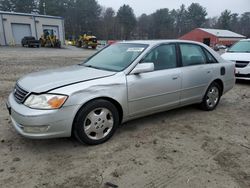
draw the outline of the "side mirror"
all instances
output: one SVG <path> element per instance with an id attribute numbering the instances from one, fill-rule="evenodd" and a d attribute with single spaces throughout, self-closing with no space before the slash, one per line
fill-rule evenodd
<path id="1" fill-rule="evenodd" d="M 138 74 L 142 73 L 155 71 L 154 70 L 154 63 L 148 62 L 150 63 L 141 63 L 137 64 L 135 68 L 131 71 L 131 74 Z"/>

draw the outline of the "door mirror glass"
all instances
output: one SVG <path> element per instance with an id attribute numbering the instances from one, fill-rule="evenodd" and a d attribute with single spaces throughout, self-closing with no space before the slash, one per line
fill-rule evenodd
<path id="1" fill-rule="evenodd" d="M 141 63 L 137 64 L 135 68 L 132 70 L 131 74 L 138 74 L 148 72 L 150 72 L 154 71 L 154 63 L 150 62 L 146 62 L 148 63 Z"/>

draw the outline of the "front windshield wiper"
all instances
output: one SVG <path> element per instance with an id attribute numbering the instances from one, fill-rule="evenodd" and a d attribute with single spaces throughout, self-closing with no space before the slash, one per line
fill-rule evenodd
<path id="1" fill-rule="evenodd" d="M 102 68 L 93 66 L 92 65 L 80 64 L 82 66 L 88 67 L 96 69 L 98 69 L 102 70 Z"/>
<path id="2" fill-rule="evenodd" d="M 87 65 L 83 63 L 79 64 L 81 66 L 89 67 L 93 68 L 93 66 L 91 65 Z"/>
<path id="3" fill-rule="evenodd" d="M 78 64 L 81 66 L 83 66 L 96 69 L 100 70 L 104 70 L 108 71 L 117 72 L 117 71 L 111 69 L 100 67 L 98 67 L 90 65 L 82 64 Z"/>

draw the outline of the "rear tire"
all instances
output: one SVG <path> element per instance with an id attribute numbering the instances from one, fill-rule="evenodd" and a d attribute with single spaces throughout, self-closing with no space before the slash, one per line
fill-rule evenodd
<path id="1" fill-rule="evenodd" d="M 115 106 L 110 102 L 102 99 L 98 99 L 90 102 L 85 105 L 80 109 L 75 118 L 73 126 L 73 133 L 77 140 L 83 143 L 91 145 L 95 145 L 103 143 L 112 137 L 119 123 L 119 115 L 117 110 Z"/>
<path id="2" fill-rule="evenodd" d="M 222 90 L 219 84 L 215 82 L 213 82 L 208 88 L 201 104 L 200 105 L 201 109 L 206 111 L 210 111 L 214 110 L 217 106 L 220 100 L 222 94 Z"/>

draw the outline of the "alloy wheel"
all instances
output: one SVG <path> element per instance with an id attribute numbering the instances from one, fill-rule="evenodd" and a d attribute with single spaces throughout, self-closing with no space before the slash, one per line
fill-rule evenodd
<path id="1" fill-rule="evenodd" d="M 214 86 L 210 88 L 207 94 L 207 97 L 206 102 L 209 107 L 212 108 L 217 105 L 217 104 L 219 100 L 220 92 L 219 94 L 219 89 L 216 87 Z"/>
<path id="2" fill-rule="evenodd" d="M 99 140 L 104 138 L 109 134 L 112 129 L 114 125 L 114 119 L 112 113 L 106 108 L 99 108 L 92 110 L 86 117 L 84 121 L 84 131 L 88 137 L 89 138 L 95 140 Z"/>

